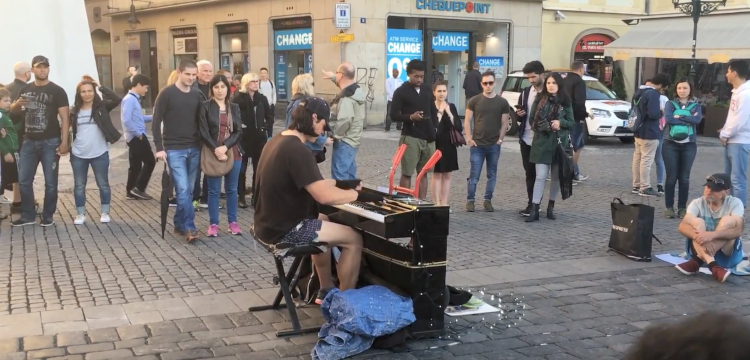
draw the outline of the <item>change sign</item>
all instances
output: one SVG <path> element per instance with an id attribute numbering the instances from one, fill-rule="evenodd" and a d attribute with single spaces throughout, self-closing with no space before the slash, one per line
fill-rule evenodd
<path id="1" fill-rule="evenodd" d="M 387 71 L 385 73 L 386 78 L 391 76 L 391 69 L 396 68 L 399 72 L 399 79 L 407 82 L 406 67 L 410 60 L 422 60 L 422 30 L 387 29 L 386 50 Z"/>
<path id="2" fill-rule="evenodd" d="M 479 65 L 479 72 L 491 71 L 495 72 L 496 78 L 504 77 L 504 57 L 492 57 L 486 56 L 484 57 L 477 57 L 476 60 Z"/>

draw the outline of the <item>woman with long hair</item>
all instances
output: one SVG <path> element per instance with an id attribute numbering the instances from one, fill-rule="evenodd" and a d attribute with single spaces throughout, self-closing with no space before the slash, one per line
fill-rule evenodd
<path id="1" fill-rule="evenodd" d="M 666 209 L 665 214 L 666 218 L 685 217 L 688 197 L 690 173 L 697 153 L 696 130 L 702 119 L 702 109 L 692 96 L 693 86 L 686 76 L 678 80 L 675 87 L 676 97 L 665 105 L 665 126 L 663 132 L 663 146 L 662 153 L 666 170 L 665 203 Z M 675 187 L 679 182 L 679 192 L 676 214 L 674 207 Z"/>
<path id="2" fill-rule="evenodd" d="M 111 221 L 110 213 L 111 191 L 108 179 L 108 174 L 110 162 L 109 155 L 109 144 L 114 144 L 123 136 L 113 125 L 109 113 L 123 101 L 114 91 L 101 86 L 90 77 L 86 76 L 77 86 L 74 103 L 70 116 L 72 145 L 70 159 L 74 177 L 74 196 L 77 212 L 74 224 L 79 225 L 84 224 L 86 219 L 86 212 L 85 208 L 86 200 L 86 190 L 89 166 L 93 169 L 95 180 L 100 191 L 101 209 L 100 222 L 107 223 Z M 103 100 L 97 93 L 97 88 L 102 94 Z"/>
<path id="3" fill-rule="evenodd" d="M 543 196 L 547 176 L 551 172 L 551 177 L 548 206 L 546 214 L 548 219 L 555 220 L 554 209 L 555 201 L 560 191 L 559 166 L 555 160 L 558 144 L 562 144 L 563 148 L 568 148 L 570 144 L 569 131 L 574 128 L 573 112 L 570 98 L 563 88 L 563 80 L 560 74 L 553 72 L 546 77 L 544 86 L 541 93 L 537 96 L 530 110 L 531 120 L 531 127 L 534 133 L 529 159 L 531 163 L 535 164 L 536 176 L 533 192 L 531 214 L 525 221 L 530 222 L 539 221 L 540 204 Z"/>
<path id="4" fill-rule="evenodd" d="M 211 98 L 203 103 L 199 112 L 199 126 L 202 143 L 211 150 L 218 161 L 228 161 L 228 155 L 231 154 L 233 163 L 231 170 L 224 176 L 207 176 L 208 190 L 208 206 L 210 222 L 206 235 L 212 237 L 218 236 L 219 212 L 219 205 L 221 190 L 221 183 L 223 177 L 227 201 L 227 212 L 229 232 L 234 235 L 241 235 L 241 230 L 237 222 L 238 194 L 238 180 L 242 162 L 242 149 L 237 145 L 240 138 L 242 123 L 239 106 L 229 101 L 231 84 L 225 75 L 215 75 L 209 84 Z"/>
<path id="5" fill-rule="evenodd" d="M 247 208 L 247 204 L 245 199 L 246 187 L 246 175 L 248 160 L 252 158 L 252 166 L 253 170 L 252 183 L 254 184 L 258 162 L 263 148 L 267 141 L 267 130 L 272 126 L 274 115 L 272 111 L 268 100 L 259 90 L 259 84 L 260 78 L 258 74 L 254 73 L 248 73 L 243 76 L 240 88 L 231 101 L 238 105 L 241 113 L 242 127 L 242 133 L 240 144 L 243 151 L 242 161 L 239 178 L 239 187 L 238 191 L 239 205 L 242 208 Z"/>
<path id="6" fill-rule="evenodd" d="M 448 206 L 451 180 L 451 173 L 459 169 L 457 155 L 457 147 L 451 141 L 451 132 L 455 130 L 460 134 L 463 129 L 455 105 L 447 101 L 448 90 L 446 81 L 440 81 L 433 84 L 433 94 L 435 98 L 432 117 L 438 121 L 436 140 L 436 149 L 441 151 L 442 156 L 433 169 L 432 190 L 433 200 L 437 206 Z"/>
<path id="7" fill-rule="evenodd" d="M 314 85 L 314 79 L 312 75 L 308 73 L 296 75 L 293 81 L 291 91 L 294 94 L 288 103 L 286 110 L 285 128 L 288 128 L 292 121 L 291 119 L 293 110 L 299 105 L 300 101 L 308 97 L 315 96 Z M 318 154 L 325 151 L 325 145 L 329 146 L 333 144 L 333 139 L 327 135 L 330 129 L 326 123 L 323 135 L 322 133 L 314 143 L 305 143 L 312 151 L 316 158 L 323 159 Z"/>

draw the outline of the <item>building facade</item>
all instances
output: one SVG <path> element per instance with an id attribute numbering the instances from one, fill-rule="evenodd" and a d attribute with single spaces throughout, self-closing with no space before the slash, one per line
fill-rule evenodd
<path id="1" fill-rule="evenodd" d="M 332 98 L 338 90 L 331 82 L 323 79 L 323 70 L 332 71 L 342 61 L 350 61 L 357 68 L 356 81 L 367 90 L 367 124 L 378 124 L 384 122 L 386 105 L 385 80 L 393 67 L 402 71 L 407 60 L 419 58 L 427 62 L 429 77 L 432 69 L 448 81 L 451 100 L 462 108 L 464 101 L 462 83 L 467 68 L 475 61 L 480 62 L 483 69 L 495 69 L 501 82 L 505 72 L 541 57 L 542 21 L 542 1 L 482 0 L 478 2 L 450 0 L 362 0 L 350 3 L 350 28 L 340 30 L 334 26 L 336 0 L 153 0 L 149 3 L 136 3 L 136 16 L 140 23 L 133 27 L 128 24 L 130 0 L 110 0 L 112 70 L 115 79 L 123 78 L 128 65 L 138 66 L 144 74 L 158 80 L 158 87 L 163 86 L 180 58 L 205 59 L 211 61 L 216 69 L 221 68 L 237 74 L 268 68 L 282 102 L 291 95 L 289 91 L 292 79 L 299 73 L 308 72 L 315 76 L 316 91 L 320 96 Z M 354 37 L 353 41 L 337 42 L 337 36 L 341 31 Z"/>
<path id="2" fill-rule="evenodd" d="M 85 4 L 90 33 L 96 61 L 98 76 L 102 85 L 111 89 L 114 88 L 111 55 L 111 38 L 110 34 L 111 18 L 104 15 L 108 13 L 108 0 L 85 0 Z"/>

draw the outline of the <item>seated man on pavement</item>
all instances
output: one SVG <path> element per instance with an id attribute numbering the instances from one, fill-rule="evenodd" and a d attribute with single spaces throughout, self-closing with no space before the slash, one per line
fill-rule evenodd
<path id="1" fill-rule="evenodd" d="M 722 284 L 730 274 L 729 269 L 736 267 L 743 260 L 743 254 L 741 238 L 744 226 L 744 207 L 742 201 L 728 194 L 731 187 L 730 178 L 727 174 L 719 173 L 707 177 L 702 197 L 692 201 L 688 207 L 686 215 L 680 224 L 678 229 L 681 234 L 687 237 L 687 253 L 692 259 L 676 266 L 678 270 L 685 274 L 690 275 L 698 273 L 702 264 L 707 264 L 714 278 Z"/>
<path id="2" fill-rule="evenodd" d="M 346 204 L 356 200 L 366 202 L 383 201 L 381 196 L 359 192 L 361 180 L 349 180 L 339 181 L 323 178 L 314 157 L 304 142 L 314 142 L 323 131 L 330 114 L 330 107 L 322 98 L 308 97 L 300 102 L 299 106 L 293 110 L 289 128 L 273 138 L 265 145 L 258 164 L 258 174 L 254 183 L 255 201 L 254 227 L 256 234 L 261 240 L 278 246 L 277 252 L 283 251 L 284 246 L 315 246 L 320 242 L 325 243 L 330 247 L 338 246 L 342 249 L 337 269 L 341 291 L 355 288 L 359 274 L 362 246 L 362 235 L 350 227 L 330 222 L 327 216 L 318 213 L 319 204 L 330 205 Z M 321 284 L 316 301 L 319 305 L 334 285 L 331 270 L 331 253 L 327 252 L 312 256 Z"/>

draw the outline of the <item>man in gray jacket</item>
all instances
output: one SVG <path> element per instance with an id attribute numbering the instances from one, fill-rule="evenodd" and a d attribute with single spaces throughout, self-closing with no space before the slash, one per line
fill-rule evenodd
<path id="1" fill-rule="evenodd" d="M 331 163 L 332 178 L 336 180 L 345 180 L 356 179 L 356 155 L 361 141 L 361 137 L 364 125 L 366 93 L 355 83 L 355 69 L 352 64 L 347 62 L 338 66 L 336 74 L 324 71 L 326 78 L 331 79 L 341 90 L 332 101 L 331 108 L 332 119 L 331 126 L 334 134 L 333 153 Z"/>

